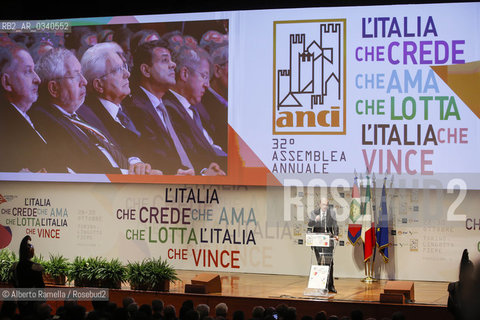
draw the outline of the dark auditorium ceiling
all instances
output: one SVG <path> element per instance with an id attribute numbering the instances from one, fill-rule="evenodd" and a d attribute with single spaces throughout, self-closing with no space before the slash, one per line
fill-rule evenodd
<path id="1" fill-rule="evenodd" d="M 428 3 L 455 2 L 460 1 L 442 1 L 382 0 L 335 0 L 331 1 L 311 0 L 222 0 L 207 1 L 191 0 L 174 0 L 148 1 L 144 0 L 120 1 L 77 0 L 61 1 L 57 0 L 28 2 L 9 0 L 4 2 L 4 6 L 0 12 L 0 20 L 19 20 L 75 18 L 80 18 L 110 16 L 155 14 L 216 11 L 263 9 L 286 8 L 315 7 L 349 6 L 399 4 Z M 465 2 L 475 2 L 473 1 L 461 1 Z"/>

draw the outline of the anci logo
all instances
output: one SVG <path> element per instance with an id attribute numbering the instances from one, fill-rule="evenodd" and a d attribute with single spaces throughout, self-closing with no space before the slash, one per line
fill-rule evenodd
<path id="1" fill-rule="evenodd" d="M 346 135 L 346 89 L 345 85 L 346 69 L 346 19 L 330 19 L 328 20 L 274 21 L 274 91 L 273 134 L 309 134 Z"/>

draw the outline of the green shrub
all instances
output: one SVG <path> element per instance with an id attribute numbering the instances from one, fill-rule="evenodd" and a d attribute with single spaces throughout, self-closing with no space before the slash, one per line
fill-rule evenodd
<path id="1" fill-rule="evenodd" d="M 113 288 L 119 289 L 121 285 L 126 279 L 127 270 L 125 266 L 120 262 L 120 260 L 115 258 L 109 261 L 109 262 L 105 260 L 101 262 L 97 275 L 97 279 L 100 280 L 100 286 L 104 287 Z"/>
<path id="2" fill-rule="evenodd" d="M 45 273 L 53 277 L 55 277 L 67 275 L 70 269 L 70 263 L 69 263 L 67 258 L 66 258 L 62 255 L 59 254 L 55 255 L 50 254 L 49 260 L 45 261 L 44 264 L 45 269 Z"/>
<path id="3" fill-rule="evenodd" d="M 0 251 L 0 282 L 10 282 L 13 278 L 13 267 L 16 262 L 17 262 L 17 258 L 14 252 L 6 248 L 5 248 L 1 250 Z"/>
<path id="4" fill-rule="evenodd" d="M 132 288 L 143 290 L 163 290 L 166 281 L 167 284 L 172 281 L 179 280 L 176 270 L 168 264 L 167 260 L 158 259 L 152 258 L 154 259 L 145 259 L 141 262 L 129 262 L 127 265 L 127 278 Z"/>

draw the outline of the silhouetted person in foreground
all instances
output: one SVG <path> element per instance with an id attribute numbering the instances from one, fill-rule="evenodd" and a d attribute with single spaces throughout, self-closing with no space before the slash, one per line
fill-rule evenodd
<path id="1" fill-rule="evenodd" d="M 468 251 L 466 248 L 463 252 L 460 264 L 459 281 L 449 283 L 448 288 L 449 295 L 447 304 L 447 308 L 453 315 L 455 319 L 459 320 L 464 319 L 468 319 L 469 310 L 471 309 L 471 294 L 473 289 L 472 285 L 473 281 L 474 264 L 469 259 Z"/>
<path id="2" fill-rule="evenodd" d="M 19 251 L 19 262 L 14 265 L 14 277 L 13 281 L 16 288 L 44 288 L 45 286 L 42 275 L 44 268 L 39 264 L 33 262 L 32 259 L 34 255 L 34 248 L 30 241 L 31 241 L 31 237 L 27 235 L 21 240 Z M 24 317 L 35 313 L 37 306 L 42 303 L 39 301 L 18 301 L 18 306 L 20 313 L 20 315 Z"/>

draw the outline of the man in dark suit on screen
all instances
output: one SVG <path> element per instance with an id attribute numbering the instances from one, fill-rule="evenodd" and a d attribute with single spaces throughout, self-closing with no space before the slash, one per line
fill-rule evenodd
<path id="1" fill-rule="evenodd" d="M 150 164 L 143 161 L 143 152 L 151 146 L 142 139 L 141 134 L 123 108 L 122 103 L 126 96 L 130 93 L 129 72 L 127 64 L 119 53 L 120 48 L 116 43 L 106 42 L 91 46 L 84 54 L 81 61 L 82 70 L 88 83 L 87 88 L 88 93 L 83 107 L 79 110 L 79 114 L 89 123 L 100 129 L 127 157 L 130 165 L 140 170 L 142 174 L 159 174 L 160 170 L 151 170 Z"/>
<path id="2" fill-rule="evenodd" d="M 329 207 L 329 203 L 327 198 L 322 198 L 320 201 L 320 207 L 309 214 L 309 219 L 308 226 L 313 228 L 313 233 L 327 233 L 336 240 L 338 240 L 338 235 L 339 231 L 334 210 Z M 333 268 L 333 247 L 312 247 L 315 253 L 318 265 L 330 265 L 328 284 L 328 290 L 335 293 L 337 292 L 334 285 Z"/>
<path id="3" fill-rule="evenodd" d="M 147 140 L 150 147 L 144 154 L 145 159 L 162 170 L 164 174 L 175 175 L 195 175 L 193 165 L 190 160 L 174 129 L 162 100 L 163 95 L 175 84 L 175 67 L 165 43 L 160 40 L 154 40 L 139 45 L 133 57 L 133 61 L 131 95 L 125 99 L 124 105 L 127 112 L 138 129 L 141 133 L 143 139 Z"/>
<path id="4" fill-rule="evenodd" d="M 31 171 L 35 172 L 39 171 L 44 172 L 56 169 L 53 162 L 48 159 L 48 146 L 46 140 L 37 130 L 27 113 L 31 106 L 38 99 L 38 88 L 41 81 L 34 69 L 34 61 L 26 49 L 14 44 L 0 47 L 0 135 L 1 139 L 0 166 L 0 171 L 5 172 Z"/>
<path id="5" fill-rule="evenodd" d="M 171 111 L 168 111 L 164 97 L 175 84 L 175 64 L 171 59 L 171 55 L 164 42 L 160 40 L 141 44 L 134 53 L 134 61 L 133 76 L 135 83 L 133 87 L 131 97 L 126 99 L 125 106 L 132 119 L 141 132 L 142 136 L 150 141 L 152 147 L 149 159 L 154 158 L 164 164 L 160 168 L 170 174 L 187 175 L 192 175 L 196 172 L 205 175 L 216 175 L 224 173 L 216 163 L 212 163 L 211 159 L 202 154 L 198 154 L 199 149 L 192 149 L 192 142 L 184 138 L 184 133 L 175 121 Z"/>
<path id="6" fill-rule="evenodd" d="M 211 50 L 211 54 L 212 66 L 211 70 L 213 71 L 210 82 L 210 86 L 205 92 L 200 103 L 206 110 L 207 117 L 203 123 L 207 124 L 207 130 L 215 142 L 224 150 L 228 150 L 228 43 Z"/>
<path id="7" fill-rule="evenodd" d="M 211 163 L 218 164 L 218 172 L 221 176 L 225 174 L 223 170 L 227 164 L 227 153 L 215 142 L 206 129 L 209 126 L 202 120 L 201 113 L 206 111 L 201 109 L 200 103 L 205 91 L 209 86 L 210 74 L 210 67 L 208 54 L 200 49 L 195 50 L 188 47 L 182 47 L 174 57 L 176 78 L 176 83 L 173 89 L 166 93 L 163 99 L 173 123 L 176 131 L 183 145 L 187 147 L 187 151 L 197 170 L 201 170 L 202 174 Z"/>

